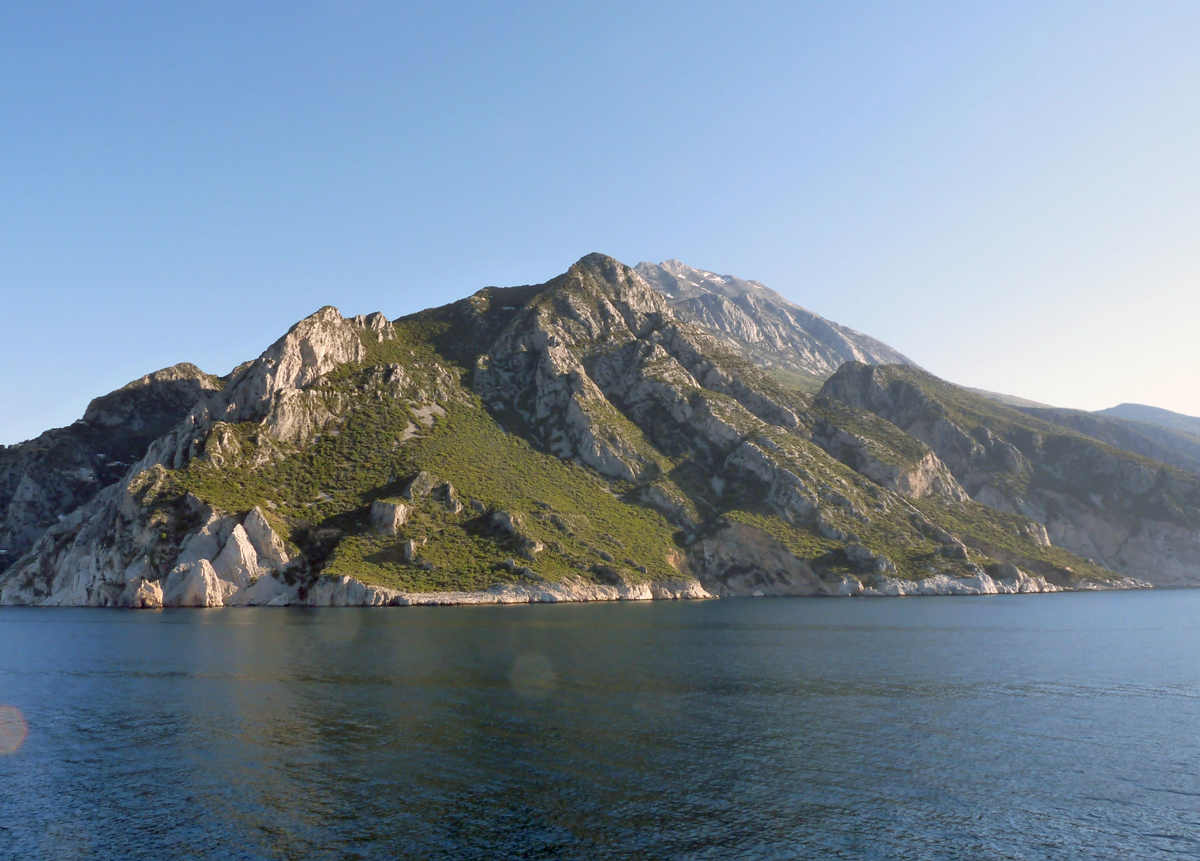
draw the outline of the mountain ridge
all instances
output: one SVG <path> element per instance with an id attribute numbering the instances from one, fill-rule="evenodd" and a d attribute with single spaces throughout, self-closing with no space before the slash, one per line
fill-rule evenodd
<path id="1" fill-rule="evenodd" d="M 1052 411 L 1044 421 L 1045 410 L 1011 408 L 955 386 L 917 369 L 898 366 L 874 367 L 848 362 L 824 384 L 821 395 L 874 413 L 931 446 L 973 499 L 995 509 L 1021 514 L 1045 525 L 1051 541 L 1113 570 L 1140 570 L 1148 580 L 1164 585 L 1196 584 L 1200 559 L 1200 475 L 1129 451 L 1066 425 L 1060 411 Z M 1085 415 L 1092 422 L 1106 421 Z"/>
<path id="2" fill-rule="evenodd" d="M 913 364 L 907 357 L 882 342 L 819 316 L 786 299 L 762 283 L 697 269 L 674 259 L 659 264 L 641 262 L 635 269 L 650 285 L 663 294 L 680 317 L 718 333 L 732 350 L 761 365 L 807 376 L 816 382 L 828 377 L 845 361 L 862 361 L 872 364 Z"/>
<path id="3" fill-rule="evenodd" d="M 465 299 L 389 322 L 380 313 L 348 318 L 329 305 L 298 323 L 256 359 L 241 365 L 154 442 L 124 475 L 46 530 L 0 579 L 0 602 L 116 606 L 219 606 L 231 604 L 391 604 L 790 594 L 974 594 L 1143 585 L 1053 545 L 1039 522 L 975 502 L 934 447 L 869 410 L 790 389 L 738 351 L 723 334 L 686 318 L 635 269 L 595 253 L 544 284 L 482 290 Z"/>
<path id="4" fill-rule="evenodd" d="M 1113 407 L 1097 411 L 1096 414 L 1106 417 L 1155 425 L 1170 430 L 1179 431 L 1200 437 L 1200 418 L 1144 404 L 1123 403 Z"/>

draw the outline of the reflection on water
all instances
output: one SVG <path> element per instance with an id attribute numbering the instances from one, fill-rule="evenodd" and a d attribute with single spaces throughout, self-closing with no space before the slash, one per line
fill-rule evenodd
<path id="1" fill-rule="evenodd" d="M 0 750 L 21 746 L 0 760 L 0 858 L 809 858 L 1171 858 L 1200 856 L 1200 592 L 899 600 L 760 600 L 524 607 L 126 612 L 8 609 L 0 611 L 0 704 Z M 11 716 L 24 713 L 30 732 L 14 746 Z"/>

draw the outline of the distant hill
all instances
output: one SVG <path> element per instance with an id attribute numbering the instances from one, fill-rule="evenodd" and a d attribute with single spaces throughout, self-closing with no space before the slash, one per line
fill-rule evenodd
<path id="1" fill-rule="evenodd" d="M 1024 398 L 963 386 L 968 391 L 996 403 L 1015 408 L 1035 418 L 1082 433 L 1120 449 L 1200 474 L 1200 419 L 1145 405 L 1128 404 L 1093 412 L 1053 407 Z"/>
<path id="2" fill-rule="evenodd" d="M 1189 416 L 1164 409 L 1140 404 L 1124 403 L 1117 406 L 1095 412 L 1098 415 L 1146 423 L 1173 430 L 1200 436 L 1200 418 Z"/>
<path id="3" fill-rule="evenodd" d="M 1019 408 L 1042 409 L 1053 409 L 1049 405 L 1017 396 L 993 392 L 987 390 L 963 386 L 966 390 L 990 400 L 1010 406 Z"/>
<path id="4" fill-rule="evenodd" d="M 1025 414 L 1074 430 L 1121 449 L 1200 474 L 1200 436 L 1195 435 L 1143 422 L 1111 417 L 1098 413 L 1066 409 L 1017 407 Z"/>

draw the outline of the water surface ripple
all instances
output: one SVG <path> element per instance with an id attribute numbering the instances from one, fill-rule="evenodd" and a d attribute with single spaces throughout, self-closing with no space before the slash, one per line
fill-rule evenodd
<path id="1" fill-rule="evenodd" d="M 1200 859 L 1200 590 L 974 598 L 752 599 L 669 603 L 394 609 L 240 609 L 149 612 L 0 608 L 0 704 L 25 718 L 19 749 L 0 757 L 0 858 L 24 859 L 761 858 L 935 859 Z"/>

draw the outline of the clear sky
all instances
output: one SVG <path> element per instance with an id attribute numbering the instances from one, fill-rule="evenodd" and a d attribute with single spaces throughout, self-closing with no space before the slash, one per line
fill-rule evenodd
<path id="1" fill-rule="evenodd" d="M 187 360 L 218 374 L 259 353 L 298 319 L 327 303 L 349 314 L 381 310 L 393 317 L 459 298 L 481 287 L 545 281 L 588 252 L 603 251 L 631 264 L 668 259 L 764 282 L 815 312 L 878 337 L 946 379 L 1065 406 L 1095 409 L 1130 400 L 1200 415 L 1200 3 L 1183 3 L 554 3 L 183 2 L 103 3 L 5 0 L 0 11 L 0 442 L 12 443 L 78 418 L 89 399 L 154 369 Z"/>

